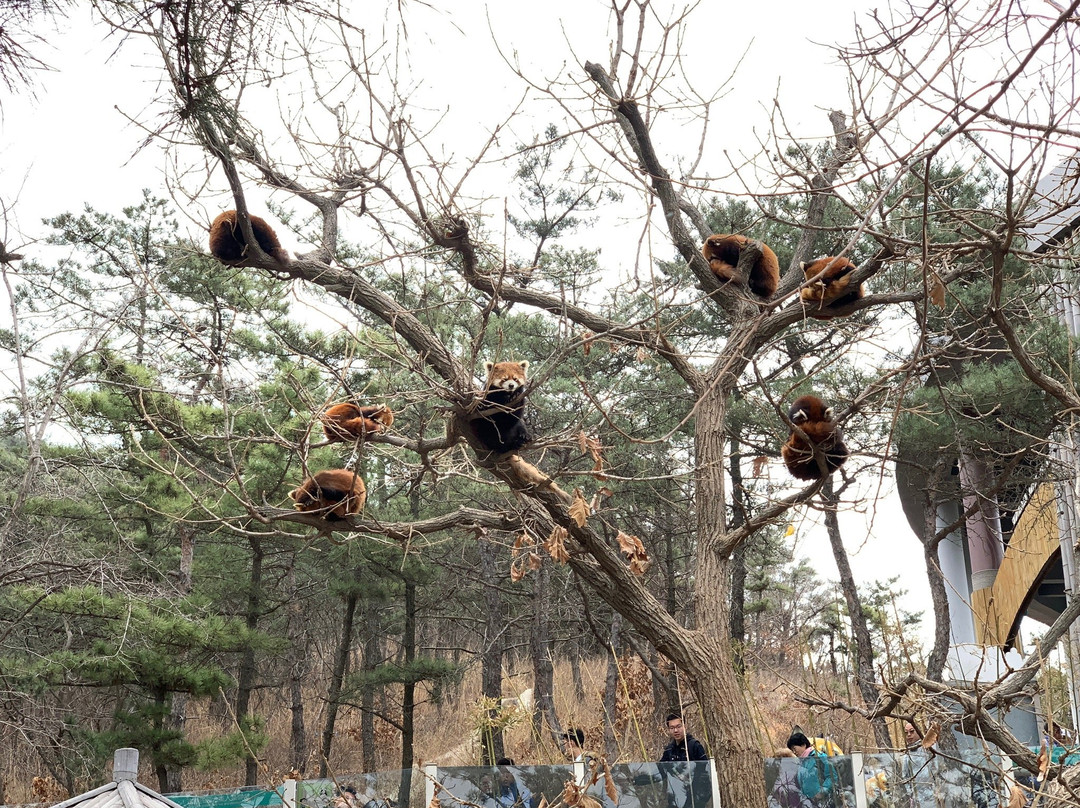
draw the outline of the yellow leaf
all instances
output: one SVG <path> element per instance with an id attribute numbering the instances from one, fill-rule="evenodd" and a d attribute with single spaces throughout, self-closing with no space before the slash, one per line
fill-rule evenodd
<path id="1" fill-rule="evenodd" d="M 573 499 L 569 509 L 570 516 L 579 527 L 584 527 L 590 512 L 589 506 L 580 489 L 575 489 L 573 493 Z"/>
<path id="2" fill-rule="evenodd" d="M 785 538 L 791 536 L 795 534 L 795 528 L 794 524 L 788 524 L 785 533 Z"/>

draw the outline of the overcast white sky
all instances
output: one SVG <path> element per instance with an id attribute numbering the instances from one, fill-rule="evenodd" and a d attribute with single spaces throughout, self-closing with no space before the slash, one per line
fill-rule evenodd
<path id="1" fill-rule="evenodd" d="M 37 55 L 56 69 L 38 76 L 35 94 L 4 98 L 0 135 L 0 202 L 12 206 L 0 240 L 32 257 L 41 249 L 32 243 L 46 234 L 40 218 L 81 209 L 85 203 L 114 212 L 137 201 L 146 186 L 165 196 L 166 161 L 160 146 L 153 143 L 136 154 L 145 137 L 123 114 L 138 115 L 157 95 L 158 68 L 151 55 L 141 55 L 91 24 L 87 11 L 79 6 Z M 867 4 L 845 0 L 817 4 L 796 0 L 774 0 L 760 4 L 706 2 L 694 12 L 696 23 L 681 48 L 684 62 L 703 85 L 718 84 L 735 73 L 713 129 L 715 150 L 756 152 L 757 134 L 767 131 L 774 98 L 779 98 L 788 127 L 806 137 L 822 136 L 829 130 L 824 110 L 849 107 L 844 70 L 822 43 L 851 40 L 855 17 L 869 10 Z M 488 28 L 489 22 L 505 56 L 519 59 L 529 76 L 556 78 L 588 61 L 608 62 L 609 17 L 606 3 L 589 0 L 547 0 L 542 4 L 464 2 L 444 3 L 450 12 L 405 3 L 410 35 L 401 52 L 431 99 L 456 99 L 443 107 L 452 131 L 462 132 L 462 153 L 481 140 L 474 135 L 501 121 L 522 94 L 522 84 L 499 58 Z M 909 594 L 905 606 L 917 612 L 929 604 L 921 547 L 910 531 L 888 482 L 866 480 L 867 495 L 877 503 L 861 512 L 844 513 L 842 524 L 856 576 L 864 582 L 900 574 Z M 798 553 L 814 559 L 822 577 L 835 578 L 835 569 L 823 530 L 812 526 L 818 515 L 793 513 Z M 189 210 L 192 233 L 207 213 Z"/>

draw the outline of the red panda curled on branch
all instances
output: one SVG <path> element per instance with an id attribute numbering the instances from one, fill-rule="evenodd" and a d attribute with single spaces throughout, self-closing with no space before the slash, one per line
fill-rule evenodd
<path id="1" fill-rule="evenodd" d="M 326 438 L 331 441 L 352 441 L 363 438 L 370 434 L 380 433 L 394 423 L 394 414 L 387 405 L 368 405 L 362 406 L 349 402 L 335 404 L 328 408 L 320 417 Z"/>
<path id="2" fill-rule="evenodd" d="M 211 253 L 221 262 L 230 265 L 238 264 L 248 257 L 247 245 L 240 227 L 235 210 L 228 210 L 218 215 L 211 224 L 209 240 Z M 272 227 L 263 219 L 257 216 L 249 215 L 253 233 L 260 248 L 276 260 L 287 265 L 290 261 L 288 253 L 282 248 Z"/>
<path id="3" fill-rule="evenodd" d="M 715 234 L 708 237 L 702 247 L 702 253 L 714 274 L 724 281 L 743 281 L 737 270 L 738 261 L 744 247 L 752 241 L 745 236 L 732 234 Z M 776 291 L 779 283 L 779 263 L 775 254 L 765 243 L 760 243 L 762 256 L 753 265 L 745 282 L 752 293 L 764 299 L 771 297 Z"/>
<path id="4" fill-rule="evenodd" d="M 341 521 L 362 511 L 366 501 L 366 488 L 364 482 L 355 472 L 344 469 L 330 469 L 318 472 L 311 477 L 306 478 L 300 486 L 289 493 L 289 497 L 294 501 L 294 508 L 301 512 L 322 512 L 323 518 L 329 521 Z"/>
<path id="5" fill-rule="evenodd" d="M 863 284 L 851 284 L 850 276 L 856 269 L 855 265 L 845 257 L 823 256 L 811 262 L 803 262 L 802 267 L 806 281 L 811 282 L 800 291 L 800 298 L 808 316 L 818 319 L 828 319 L 838 316 L 835 309 L 849 305 L 861 299 L 865 293 Z"/>
<path id="6" fill-rule="evenodd" d="M 843 441 L 842 429 L 834 422 L 832 408 L 826 406 L 820 398 L 812 395 L 804 395 L 790 405 L 788 416 L 790 421 L 805 433 L 805 438 L 794 430 L 780 452 L 786 466 L 793 477 L 802 480 L 819 480 L 823 475 L 815 454 L 815 446 L 824 454 L 826 473 L 831 474 L 843 464 L 849 453 Z"/>

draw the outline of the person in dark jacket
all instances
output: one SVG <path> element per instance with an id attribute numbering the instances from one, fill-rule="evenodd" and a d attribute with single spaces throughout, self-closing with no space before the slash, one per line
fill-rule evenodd
<path id="1" fill-rule="evenodd" d="M 664 749 L 659 762 L 692 761 L 704 761 L 709 759 L 701 743 L 686 732 L 681 714 L 673 713 L 666 717 L 667 732 L 671 740 Z"/>

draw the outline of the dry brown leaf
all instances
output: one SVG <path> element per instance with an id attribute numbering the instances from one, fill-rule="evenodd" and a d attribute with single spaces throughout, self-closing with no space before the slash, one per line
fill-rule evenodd
<path id="1" fill-rule="evenodd" d="M 580 489 L 575 489 L 573 493 L 573 498 L 569 510 L 570 516 L 579 527 L 584 527 L 590 513 L 590 508 Z"/>
<path id="2" fill-rule="evenodd" d="M 940 734 L 940 725 L 934 723 L 929 726 L 922 739 L 921 744 L 923 749 L 928 749 L 938 741 Z"/>
<path id="3" fill-rule="evenodd" d="M 1019 786 L 1014 784 L 1010 790 L 1009 799 L 1007 808 L 1022 808 L 1026 803 L 1026 796 L 1023 790 Z"/>
<path id="4" fill-rule="evenodd" d="M 643 363 L 647 360 L 648 356 L 648 352 L 643 348 L 639 347 L 636 352 L 636 358 L 639 363 Z"/>
<path id="5" fill-rule="evenodd" d="M 529 552 L 528 557 L 528 567 L 532 570 L 539 570 L 542 565 L 542 557 L 534 552 Z"/>
<path id="6" fill-rule="evenodd" d="M 585 331 L 583 334 L 583 355 L 587 357 L 590 354 L 592 345 L 592 338 L 595 336 L 593 332 L 589 331 Z"/>
<path id="7" fill-rule="evenodd" d="M 528 540 L 527 534 L 522 533 L 516 539 L 512 548 L 512 558 L 517 557 L 520 553 L 523 547 Z"/>
<path id="8" fill-rule="evenodd" d="M 577 806 L 580 802 L 583 796 L 580 788 L 573 780 L 566 781 L 562 795 L 562 801 L 568 806 Z"/>
<path id="9" fill-rule="evenodd" d="M 581 454 L 585 454 L 588 446 L 588 437 L 584 430 L 580 430 L 577 436 L 577 440 L 579 448 Z"/>
<path id="10" fill-rule="evenodd" d="M 560 526 L 555 526 L 545 542 L 543 546 L 553 560 L 561 564 L 567 563 L 570 559 L 569 553 L 566 549 L 565 544 L 568 534 L 566 530 Z"/>
<path id="11" fill-rule="evenodd" d="M 945 307 L 946 303 L 946 296 L 945 287 L 940 278 L 936 273 L 931 272 L 931 280 L 929 292 L 929 298 L 931 303 L 939 307 Z"/>
<path id="12" fill-rule="evenodd" d="M 579 808 L 602 808 L 601 803 L 596 799 L 588 795 L 582 795 L 578 804 Z"/>
<path id="13" fill-rule="evenodd" d="M 628 555 L 633 555 L 639 551 L 644 552 L 644 547 L 639 537 L 628 534 L 620 530 L 617 536 L 617 541 L 622 552 Z"/>
<path id="14" fill-rule="evenodd" d="M 614 495 L 614 491 L 607 487 L 601 487 L 597 493 L 601 495 L 606 498 L 606 497 L 610 497 Z"/>
<path id="15" fill-rule="evenodd" d="M 767 456 L 759 456 L 754 458 L 752 466 L 752 472 L 753 476 L 758 477 L 762 476 L 768 464 L 769 460 Z"/>
<path id="16" fill-rule="evenodd" d="M 428 803 L 428 808 L 441 808 L 441 803 L 439 799 L 437 794 L 432 797 L 432 800 Z"/>
<path id="17" fill-rule="evenodd" d="M 1041 745 L 1039 754 L 1037 759 L 1038 771 L 1036 781 L 1040 783 L 1044 781 L 1051 762 L 1051 757 L 1048 749 L 1045 743 Z"/>
<path id="18" fill-rule="evenodd" d="M 512 562 L 510 570 L 510 575 L 512 582 L 519 582 L 525 575 L 527 570 L 524 564 L 519 562 L 523 561 L 519 558 L 516 562 Z"/>
<path id="19" fill-rule="evenodd" d="M 619 794 L 617 789 L 607 761 L 604 758 L 603 768 L 605 787 L 605 792 L 613 804 L 619 803 Z"/>

